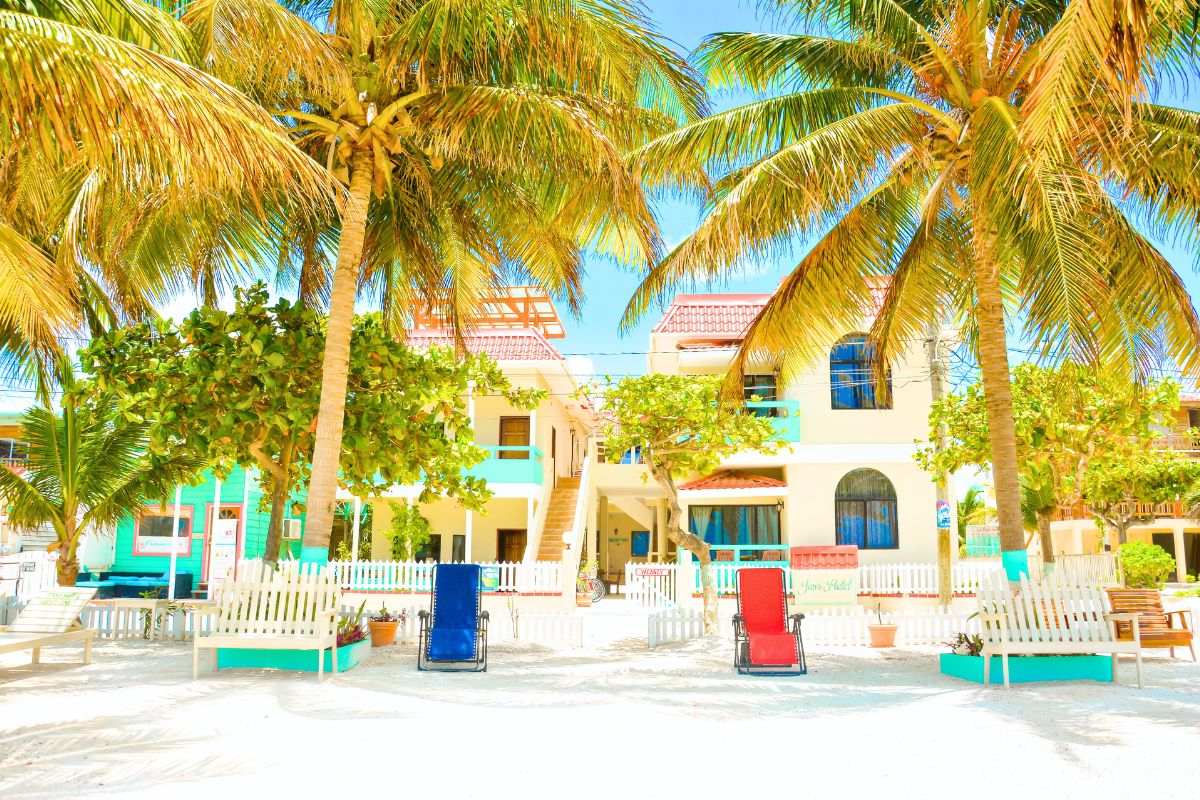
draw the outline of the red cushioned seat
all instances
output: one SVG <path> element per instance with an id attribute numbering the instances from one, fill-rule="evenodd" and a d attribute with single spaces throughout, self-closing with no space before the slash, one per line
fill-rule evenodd
<path id="1" fill-rule="evenodd" d="M 800 628 L 802 613 L 788 617 L 785 574 L 781 568 L 745 567 L 737 572 L 738 604 L 739 613 L 735 618 L 735 665 L 741 673 L 785 672 L 789 674 L 804 674 L 806 670 Z"/>

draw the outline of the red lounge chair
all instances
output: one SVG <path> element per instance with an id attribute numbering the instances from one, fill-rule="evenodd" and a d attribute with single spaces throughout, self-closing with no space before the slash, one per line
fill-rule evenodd
<path id="1" fill-rule="evenodd" d="M 777 675 L 806 674 L 807 670 L 800 626 L 805 615 L 799 613 L 788 616 L 784 569 L 779 568 L 748 567 L 737 571 L 738 613 L 734 618 L 735 644 L 735 667 L 740 674 L 758 674 Z"/>

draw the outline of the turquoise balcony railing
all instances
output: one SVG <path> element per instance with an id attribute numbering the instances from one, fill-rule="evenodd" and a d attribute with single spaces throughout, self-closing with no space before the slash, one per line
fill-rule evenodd
<path id="1" fill-rule="evenodd" d="M 710 544 L 710 551 L 714 564 L 744 563 L 751 562 L 776 566 L 788 563 L 790 544 L 735 545 Z M 698 563 L 698 559 L 687 550 L 679 549 L 677 553 L 677 559 L 681 561 L 685 558 L 690 558 L 693 563 Z"/>
<path id="2" fill-rule="evenodd" d="M 538 448 L 530 446 L 482 446 L 490 453 L 485 460 L 468 471 L 473 476 L 485 479 L 488 483 L 531 483 L 542 485 L 544 478 L 544 455 Z"/>
<path id="3" fill-rule="evenodd" d="M 795 400 L 778 400 L 770 401 L 747 401 L 746 408 L 763 416 L 770 416 L 772 423 L 777 430 L 777 439 L 788 442 L 800 442 L 799 402 Z"/>

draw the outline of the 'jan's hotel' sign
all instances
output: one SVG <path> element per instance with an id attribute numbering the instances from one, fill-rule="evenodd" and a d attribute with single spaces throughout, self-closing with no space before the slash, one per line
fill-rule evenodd
<path id="1" fill-rule="evenodd" d="M 833 546 L 791 547 L 790 552 L 790 565 L 793 571 L 792 583 L 796 607 L 829 606 L 852 606 L 858 604 L 858 547 L 851 545 Z"/>

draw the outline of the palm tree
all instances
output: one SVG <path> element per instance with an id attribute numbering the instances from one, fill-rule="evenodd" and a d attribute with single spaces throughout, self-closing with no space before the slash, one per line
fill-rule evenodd
<path id="1" fill-rule="evenodd" d="M 1038 473 L 1023 473 L 1020 477 L 1022 526 L 1025 531 L 1038 534 L 1043 558 L 1043 571 L 1048 574 L 1054 567 L 1053 542 L 1051 524 L 1060 504 L 1055 491 L 1055 484 L 1048 471 Z"/>
<path id="2" fill-rule="evenodd" d="M 705 217 L 696 231 L 651 271 L 627 308 L 627 325 L 681 280 L 717 277 L 736 263 L 782 253 L 800 237 L 815 241 L 749 329 L 730 377 L 759 360 L 778 362 L 791 374 L 828 355 L 825 349 L 879 300 L 872 293 L 886 285 L 870 334 L 881 368 L 923 335 L 932 318 L 957 321 L 976 351 L 985 390 L 1002 549 L 1012 578 L 1025 564 L 1006 325 L 1022 326 L 1022 336 L 1043 358 L 1103 362 L 1142 375 L 1165 355 L 1189 375 L 1200 371 L 1200 323 L 1174 268 L 1128 216 L 1135 213 L 1154 232 L 1194 243 L 1200 226 L 1200 189 L 1191 177 L 1200 161 L 1200 114 L 1151 102 L 1146 85 L 1186 64 L 1191 17 L 1157 0 L 1131 8 L 1098 0 L 1029 4 L 975 0 L 805 0 L 787 5 L 804 21 L 821 21 L 827 34 L 715 33 L 696 54 L 712 85 L 776 93 L 680 129 L 641 149 L 637 157 L 648 180 L 711 191 Z"/>
<path id="3" fill-rule="evenodd" d="M 966 545 L 966 534 L 968 525 L 981 525 L 986 524 L 994 519 L 994 510 L 986 504 L 986 493 L 983 488 L 977 485 L 971 485 L 957 505 L 957 516 L 958 540 L 961 554 Z"/>
<path id="4" fill-rule="evenodd" d="M 153 307 L 192 283 L 211 289 L 243 271 L 243 264 L 261 255 L 274 262 L 272 223 L 329 208 L 335 192 L 326 172 L 295 148 L 279 125 L 256 103 L 196 68 L 192 35 L 173 15 L 140 0 L 79 0 L 30 3 L 0 0 L 0 350 L 23 366 L 53 372 L 60 337 L 107 326 L 120 319 L 153 316 Z"/>
<path id="5" fill-rule="evenodd" d="M 1182 501 L 1184 512 L 1188 518 L 1196 521 L 1200 521 L 1200 481 L 1189 489 L 1183 496 Z"/>
<path id="6" fill-rule="evenodd" d="M 85 533 L 108 528 L 140 511 L 146 498 L 165 498 L 179 481 L 197 473 L 200 465 L 188 460 L 156 459 L 147 454 L 148 424 L 125 421 L 112 400 L 88 394 L 85 386 L 76 383 L 68 368 L 58 377 L 63 390 L 58 414 L 49 405 L 32 407 L 21 419 L 22 437 L 29 445 L 24 474 L 0 467 L 0 494 L 10 506 L 9 521 L 17 529 L 50 525 L 56 534 L 52 548 L 58 552 L 57 569 L 59 585 L 73 586 L 79 569 L 77 549 Z"/>
<path id="7" fill-rule="evenodd" d="M 304 546 L 306 559 L 328 551 L 343 420 L 352 312 L 360 288 L 379 296 L 389 327 L 398 333 L 414 302 L 431 302 L 458 328 L 466 324 L 481 300 L 507 278 L 534 280 L 577 307 L 580 298 L 584 247 L 642 266 L 656 258 L 660 247 L 653 215 L 642 188 L 623 160 L 625 152 L 701 115 L 704 95 L 687 66 L 655 33 L 632 0 L 545 2 L 541 0 L 402 0 L 388 5 L 357 0 L 279 5 L 275 0 L 192 0 L 184 13 L 214 74 L 262 101 L 292 132 L 298 144 L 346 184 L 347 197 L 340 216 L 323 224 L 296 226 L 291 232 L 287 268 L 305 296 L 327 296 L 329 317 Z"/>

